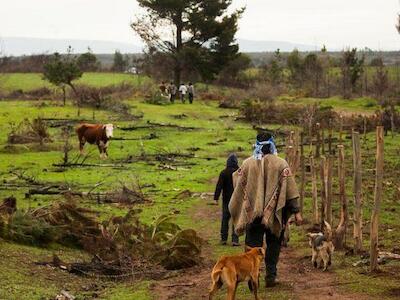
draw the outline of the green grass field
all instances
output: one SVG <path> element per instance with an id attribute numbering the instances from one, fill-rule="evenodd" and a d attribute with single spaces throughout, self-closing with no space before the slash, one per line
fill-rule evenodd
<path id="1" fill-rule="evenodd" d="M 3 83 L 2 86 L 5 91 L 11 92 L 17 90 L 28 91 L 38 89 L 44 87 L 52 88 L 52 85 L 43 78 L 42 74 L 38 73 L 12 73 L 10 74 L 4 74 L 2 80 Z M 115 73 L 84 73 L 81 79 L 77 80 L 76 83 L 89 85 L 98 87 L 103 86 L 120 84 L 124 82 L 134 85 L 142 84 L 149 79 L 141 76 L 129 74 Z"/>
<path id="2" fill-rule="evenodd" d="M 68 183 L 86 191 L 100 181 L 104 182 L 100 190 L 109 191 L 119 186 L 120 182 L 128 184 L 136 180 L 147 187 L 143 191 L 155 202 L 151 205 L 143 205 L 142 220 L 149 223 L 161 214 L 173 213 L 175 221 L 184 228 L 193 228 L 201 232 L 212 233 L 208 238 L 213 261 L 221 255 L 238 252 L 242 250 L 219 246 L 219 219 L 208 217 L 196 218 L 196 214 L 208 207 L 207 211 L 215 215 L 220 208 L 207 206 L 208 201 L 197 197 L 176 200 L 176 195 L 185 190 L 193 192 L 213 192 L 215 179 L 224 166 L 227 155 L 232 152 L 237 153 L 241 160 L 250 155 L 255 132 L 249 124 L 234 120 L 238 111 L 231 109 L 219 109 L 216 102 L 196 102 L 192 105 L 179 104 L 163 106 L 145 104 L 138 99 L 126 99 L 133 114 L 143 113 L 143 119 L 134 121 L 121 120 L 118 115 L 105 111 L 96 111 L 96 122 L 112 122 L 120 127 L 114 131 L 114 136 L 137 140 L 112 140 L 109 150 L 110 158 L 103 163 L 118 163 L 130 156 L 136 156 L 142 153 L 152 154 L 161 152 L 194 153 L 194 157 L 186 160 L 185 164 L 175 170 L 165 169 L 161 163 L 152 164 L 141 160 L 123 164 L 123 169 L 89 167 L 81 168 L 67 168 L 61 172 L 52 164 L 61 162 L 63 141 L 60 128 L 51 128 L 50 132 L 53 142 L 42 150 L 36 145 L 7 145 L 7 137 L 12 123 L 17 124 L 25 118 L 37 118 L 76 119 L 76 109 L 70 105 L 62 107 L 51 101 L 41 101 L 41 106 L 33 101 L 0 101 L 0 183 L 21 183 L 16 174 L 24 174 L 49 183 Z M 157 299 L 150 290 L 151 281 L 135 282 L 117 282 L 76 276 L 44 266 L 36 266 L 33 262 L 49 260 L 54 252 L 67 262 L 85 258 L 86 254 L 79 250 L 53 245 L 45 249 L 6 242 L 0 239 L 0 299 L 51 299 L 64 288 L 80 299 L 91 299 L 93 292 L 100 299 L 134 299 L 138 300 Z M 383 267 L 383 274 L 373 277 L 364 272 L 364 267 L 351 267 L 358 258 L 341 252 L 336 254 L 333 271 L 344 292 L 367 294 L 380 299 L 394 299 L 389 292 L 398 286 L 399 277 L 390 273 L 400 269 L 399 263 L 390 262 Z M 381 250 L 391 251 L 397 246 L 400 235 L 398 190 L 400 186 L 399 155 L 400 136 L 385 140 L 385 196 L 382 206 L 380 237 Z M 365 249 L 368 249 L 369 241 L 368 228 L 373 200 L 374 134 L 370 132 L 363 147 L 364 181 L 364 191 Z M 60 199 L 55 196 L 37 196 L 25 200 L 26 187 L 9 189 L 0 185 L 0 199 L 13 195 L 18 198 L 18 209 L 36 208 Z M 375 107 L 374 99 L 358 99 L 347 101 L 336 98 L 320 100 L 325 105 L 344 111 L 370 113 Z M 86 74 L 81 81 L 88 84 L 105 85 L 125 81 L 138 83 L 138 79 L 129 74 Z M 45 84 L 38 74 L 12 74 L 8 81 L 8 89 L 35 89 Z M 101 219 L 126 214 L 127 208 L 80 199 L 80 204 L 98 211 Z M 309 252 L 303 228 L 294 228 L 290 244 L 300 256 Z M 119 128 L 135 125 L 146 125 L 148 121 L 160 123 L 195 127 L 195 131 L 164 127 L 148 128 L 133 131 L 123 131 Z M 347 195 L 352 213 L 351 141 L 346 139 Z M 268 294 L 269 299 L 294 299 L 292 288 L 284 288 Z M 88 163 L 100 163 L 96 147 L 87 145 L 86 152 L 90 154 Z M 307 182 L 305 218 L 311 219 L 310 183 Z M 69 140 L 74 147 L 70 154 L 72 158 L 78 154 L 78 141 L 73 134 Z M 80 119 L 92 120 L 93 109 L 84 108 L 81 113 Z M 300 104 L 306 104 L 318 101 L 318 99 L 283 99 L 279 101 L 295 101 Z M 334 208 L 335 221 L 333 225 L 337 226 L 339 211 L 338 199 L 335 195 Z M 248 299 L 249 293 L 242 284 L 239 288 L 239 299 Z M 349 226 L 347 243 L 351 245 L 351 228 Z M 144 138 L 150 134 L 155 134 L 158 138 L 150 140 Z M 283 143 L 285 136 L 277 136 L 278 144 Z M 216 299 L 223 299 L 224 295 L 221 291 Z M 336 195 L 338 185 L 335 181 L 334 190 Z M 278 149 L 283 156 L 284 149 Z"/>

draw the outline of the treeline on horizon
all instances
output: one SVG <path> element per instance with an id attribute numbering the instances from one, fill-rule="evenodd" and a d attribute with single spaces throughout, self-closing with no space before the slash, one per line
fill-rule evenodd
<path id="1" fill-rule="evenodd" d="M 145 55 L 144 53 L 121 53 L 117 51 L 113 54 L 101 54 L 93 53 L 90 50 L 85 53 L 75 53 L 78 57 L 82 55 L 87 56 L 91 53 L 96 59 L 95 64 L 92 63 L 86 71 L 125 71 L 130 68 L 134 68 Z M 44 53 L 46 54 L 39 54 L 16 56 L 6 56 L 0 57 L 0 72 L 4 73 L 23 72 L 42 72 L 44 65 L 53 54 Z M 358 50 L 359 57 L 364 56 L 365 65 L 375 66 L 378 59 L 382 59 L 385 66 L 393 66 L 400 65 L 400 51 L 375 51 L 370 49 Z M 242 53 L 250 58 L 250 67 L 259 68 L 269 64 L 274 58 L 276 51 L 266 51 L 264 52 L 244 52 Z M 344 51 L 327 51 L 326 53 L 331 59 L 331 67 L 340 67 L 340 60 Z M 321 51 L 298 51 L 301 57 L 305 57 L 309 54 L 317 54 Z M 279 52 L 285 62 L 289 56 L 293 52 L 285 51 Z M 119 62 L 117 68 L 115 64 L 116 55 Z M 95 61 L 89 57 L 93 61 Z"/>

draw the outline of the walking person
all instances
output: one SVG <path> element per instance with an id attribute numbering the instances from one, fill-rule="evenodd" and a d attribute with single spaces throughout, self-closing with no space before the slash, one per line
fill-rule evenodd
<path id="1" fill-rule="evenodd" d="M 172 82 L 170 82 L 170 84 L 168 88 L 168 90 L 170 97 L 170 102 L 173 103 L 174 103 L 175 99 L 176 99 L 177 89 L 176 85 Z"/>
<path id="2" fill-rule="evenodd" d="M 221 232 L 220 230 L 221 238 L 221 245 L 226 245 L 227 244 L 229 228 L 229 224 L 231 217 L 229 210 L 229 203 L 234 189 L 232 175 L 238 168 L 238 160 L 235 154 L 231 154 L 228 158 L 226 163 L 226 167 L 220 174 L 218 182 L 215 189 L 214 199 L 217 203 L 222 191 L 222 209 Z M 233 224 L 232 227 L 232 246 L 240 246 L 239 241 L 239 237 L 236 235 Z"/>
<path id="3" fill-rule="evenodd" d="M 194 83 L 190 82 L 188 88 L 188 93 L 189 103 L 192 104 L 193 102 L 195 93 L 193 84 Z"/>
<path id="4" fill-rule="evenodd" d="M 162 96 L 166 95 L 167 89 L 166 85 L 164 81 L 162 81 L 162 82 L 159 86 L 160 91 Z"/>
<path id="5" fill-rule="evenodd" d="M 183 104 L 184 102 L 185 104 L 185 99 L 187 92 L 188 89 L 187 88 L 185 84 L 183 83 L 182 83 L 179 88 L 180 98 Z"/>
<path id="6" fill-rule="evenodd" d="M 234 174 L 236 185 L 229 206 L 230 211 L 237 235 L 246 234 L 245 245 L 251 247 L 262 247 L 264 242 L 264 237 L 267 246 L 265 259 L 266 269 L 266 286 L 269 287 L 276 285 L 277 267 L 281 246 L 285 228 L 290 217 L 294 213 L 296 225 L 302 225 L 302 218 L 298 204 L 299 193 L 294 178 L 286 161 L 278 157 L 274 140 L 270 134 L 266 133 L 257 134 L 255 149 L 253 155 L 245 160 L 239 170 Z"/>

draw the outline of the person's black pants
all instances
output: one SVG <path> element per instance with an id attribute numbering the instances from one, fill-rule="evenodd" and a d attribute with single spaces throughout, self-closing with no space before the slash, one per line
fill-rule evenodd
<path id="1" fill-rule="evenodd" d="M 265 259 L 266 271 L 266 280 L 272 281 L 276 279 L 277 273 L 277 265 L 279 258 L 283 234 L 279 237 L 275 236 L 271 231 L 262 224 L 261 225 L 260 219 L 256 219 L 253 223 L 248 225 L 246 229 L 246 233 L 245 244 L 250 247 L 263 247 L 264 236 L 265 236 L 266 246 L 267 246 Z"/>
<path id="2" fill-rule="evenodd" d="M 221 226 L 221 241 L 228 241 L 229 224 L 231 216 L 229 210 L 229 202 L 225 201 L 223 201 L 222 219 Z M 234 230 L 234 226 L 232 224 L 232 242 L 234 243 L 238 243 L 239 241 L 239 237 L 235 234 Z"/>
<path id="3" fill-rule="evenodd" d="M 194 99 L 194 95 L 190 93 L 189 92 L 188 96 L 190 104 L 192 104 Z"/>

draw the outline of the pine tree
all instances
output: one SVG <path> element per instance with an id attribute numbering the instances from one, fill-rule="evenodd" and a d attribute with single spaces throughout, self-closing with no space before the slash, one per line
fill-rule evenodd
<path id="1" fill-rule="evenodd" d="M 138 0 L 139 5 L 145 9 L 145 14 L 136 16 L 136 20 L 131 25 L 133 29 L 142 39 L 146 43 L 149 50 L 166 53 L 174 62 L 173 70 L 176 84 L 181 82 L 182 71 L 186 68 L 190 68 L 196 70 L 204 80 L 213 80 L 221 69 L 236 57 L 239 49 L 234 39 L 238 25 L 238 21 L 244 9 L 237 10 L 228 14 L 228 9 L 233 0 L 201 0 L 197 1 L 191 0 Z"/>

